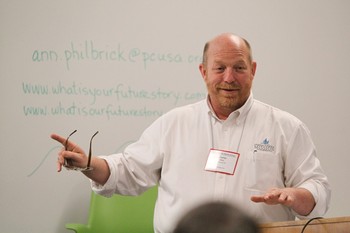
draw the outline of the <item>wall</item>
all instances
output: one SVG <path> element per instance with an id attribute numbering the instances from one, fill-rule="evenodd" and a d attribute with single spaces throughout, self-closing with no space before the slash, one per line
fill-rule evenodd
<path id="1" fill-rule="evenodd" d="M 198 68 L 204 43 L 218 33 L 230 31 L 243 36 L 251 42 L 258 67 L 254 85 L 254 96 L 258 99 L 293 113 L 308 125 L 312 133 L 321 161 L 333 187 L 333 201 L 327 217 L 350 215 L 346 197 L 350 196 L 350 190 L 347 186 L 350 171 L 347 167 L 350 161 L 346 148 L 349 144 L 349 93 L 347 89 L 350 83 L 347 67 L 350 51 L 350 33 L 348 29 L 350 2 L 345 0 L 271 1 L 162 1 L 158 0 L 146 1 L 0 1 L 0 73 L 1 83 L 0 92 L 2 111 L 1 117 L 0 210 L 1 232 L 67 232 L 63 224 L 74 222 L 84 223 L 87 219 L 90 190 L 89 183 L 79 172 L 56 172 L 56 156 L 60 147 L 48 137 L 52 132 L 67 135 L 76 128 L 78 132 L 71 138 L 87 149 L 91 135 L 98 129 L 99 133 L 93 140 L 93 154 L 108 154 L 119 151 L 129 143 L 137 139 L 141 132 L 161 114 L 174 107 L 197 101 L 205 96 L 205 89 Z"/>

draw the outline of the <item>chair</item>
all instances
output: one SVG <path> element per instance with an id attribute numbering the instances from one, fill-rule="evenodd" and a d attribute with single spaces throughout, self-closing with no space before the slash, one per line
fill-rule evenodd
<path id="1" fill-rule="evenodd" d="M 103 197 L 92 192 L 91 197 L 89 210 L 88 225 L 80 224 L 66 224 L 66 228 L 74 231 L 77 233 L 149 233 L 154 233 L 153 222 L 153 216 L 155 203 L 157 196 L 157 187 L 153 187 L 139 196 L 129 196 L 115 195 L 110 198 Z"/>

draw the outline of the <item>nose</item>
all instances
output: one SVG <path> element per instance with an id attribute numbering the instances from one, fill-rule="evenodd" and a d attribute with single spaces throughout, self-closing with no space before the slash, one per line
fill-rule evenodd
<path id="1" fill-rule="evenodd" d="M 224 77 L 224 81 L 228 83 L 231 83 L 235 81 L 235 77 L 234 70 L 230 68 L 228 68 L 225 70 Z"/>

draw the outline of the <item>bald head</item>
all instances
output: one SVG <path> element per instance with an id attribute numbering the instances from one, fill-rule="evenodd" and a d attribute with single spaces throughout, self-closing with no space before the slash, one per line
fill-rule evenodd
<path id="1" fill-rule="evenodd" d="M 244 48 L 248 53 L 249 62 L 252 62 L 253 59 L 252 56 L 251 46 L 247 40 L 239 36 L 229 33 L 224 33 L 215 37 L 211 40 L 206 43 L 204 47 L 203 54 L 203 59 L 202 61 L 203 65 L 206 65 L 208 58 L 208 51 L 212 49 L 217 48 L 218 46 L 227 48 L 232 46 Z"/>

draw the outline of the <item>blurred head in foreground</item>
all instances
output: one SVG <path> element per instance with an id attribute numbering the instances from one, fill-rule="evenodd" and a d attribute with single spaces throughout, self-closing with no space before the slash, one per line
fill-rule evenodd
<path id="1" fill-rule="evenodd" d="M 173 233 L 258 233 L 259 229 L 257 224 L 255 220 L 236 207 L 228 203 L 222 202 L 211 202 L 199 206 L 191 210 L 181 218 L 176 227 Z"/>

